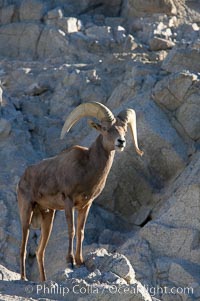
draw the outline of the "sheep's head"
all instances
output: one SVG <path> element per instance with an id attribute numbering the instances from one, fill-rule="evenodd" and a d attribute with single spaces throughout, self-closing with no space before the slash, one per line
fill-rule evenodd
<path id="1" fill-rule="evenodd" d="M 136 115 L 134 110 L 130 109 L 123 110 L 119 115 L 115 118 L 113 114 L 107 107 L 100 103 L 96 102 L 92 102 L 90 103 L 85 103 L 80 105 L 73 110 L 66 120 L 61 133 L 61 139 L 63 139 L 64 135 L 69 131 L 71 127 L 83 117 L 94 117 L 100 121 L 100 124 L 93 121 L 89 120 L 89 124 L 94 128 L 99 131 L 100 131 L 103 137 L 103 142 L 107 149 L 112 150 L 123 151 L 126 144 L 125 136 L 127 131 L 127 127 L 130 127 L 136 151 L 142 157 L 143 153 L 138 147 L 137 139 L 136 122 Z"/>
<path id="2" fill-rule="evenodd" d="M 127 125 L 117 118 L 110 122 L 102 121 L 101 123 L 97 123 L 91 120 L 88 121 L 88 123 L 91 127 L 96 129 L 97 130 L 102 134 L 103 138 L 103 144 L 106 149 L 109 150 L 123 151 L 126 145 L 126 141 L 125 137 L 127 130 Z"/>

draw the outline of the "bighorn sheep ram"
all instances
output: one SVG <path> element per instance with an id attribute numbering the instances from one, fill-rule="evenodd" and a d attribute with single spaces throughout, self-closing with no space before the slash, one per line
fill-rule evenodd
<path id="1" fill-rule="evenodd" d="M 45 282 L 46 276 L 44 266 L 44 259 L 45 249 L 51 233 L 55 210 L 65 210 L 66 217 L 68 225 L 69 243 L 67 261 L 73 265 L 75 264 L 79 265 L 83 264 L 82 249 L 82 244 L 84 237 L 84 230 L 86 221 L 90 207 L 93 201 L 102 191 L 105 185 L 107 177 L 113 162 L 115 151 L 123 151 L 126 144 L 125 135 L 127 131 L 127 126 L 130 127 L 136 151 L 140 156 L 144 153 L 138 148 L 136 126 L 136 118 L 135 111 L 131 109 L 124 110 L 115 118 L 113 114 L 107 107 L 100 103 L 96 102 L 82 104 L 75 108 L 66 120 L 61 133 L 61 139 L 67 133 L 74 124 L 84 117 L 93 117 L 100 121 L 100 124 L 90 120 L 89 125 L 97 130 L 101 133 L 89 148 L 78 146 L 77 145 L 63 151 L 56 156 L 42 161 L 34 165 L 29 166 L 25 171 L 19 182 L 17 191 L 19 210 L 22 228 L 22 240 L 20 254 L 21 279 L 26 279 L 25 263 L 26 255 L 26 249 L 30 225 L 41 227 L 41 238 L 37 249 L 36 254 L 40 275 L 40 280 Z M 75 234 L 74 217 L 74 209 L 78 209 L 76 237 L 76 252 L 74 258 L 73 251 L 73 242 Z"/>

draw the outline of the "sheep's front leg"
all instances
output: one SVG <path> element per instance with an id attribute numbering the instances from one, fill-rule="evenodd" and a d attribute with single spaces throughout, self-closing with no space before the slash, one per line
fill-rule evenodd
<path id="1" fill-rule="evenodd" d="M 65 202 L 65 213 L 67 221 L 68 227 L 68 235 L 69 243 L 68 247 L 67 262 L 71 264 L 72 265 L 72 269 L 75 264 L 75 262 L 73 252 L 73 242 L 75 234 L 74 217 L 74 210 L 72 201 L 69 199 L 68 198 Z"/>
<path id="2" fill-rule="evenodd" d="M 76 252 L 75 257 L 76 263 L 79 267 L 84 261 L 83 262 L 82 250 L 82 245 L 84 237 L 84 231 L 85 225 L 89 211 L 89 210 L 91 206 L 91 202 L 90 204 L 86 206 L 82 209 L 78 211 L 77 223 L 76 244 Z"/>

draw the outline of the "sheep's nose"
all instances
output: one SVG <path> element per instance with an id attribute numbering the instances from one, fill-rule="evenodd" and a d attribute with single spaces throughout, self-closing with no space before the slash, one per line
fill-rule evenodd
<path id="1" fill-rule="evenodd" d="M 123 144 L 124 146 L 126 142 L 125 139 L 119 138 L 118 138 L 118 140 L 117 140 L 119 144 L 123 146 Z"/>

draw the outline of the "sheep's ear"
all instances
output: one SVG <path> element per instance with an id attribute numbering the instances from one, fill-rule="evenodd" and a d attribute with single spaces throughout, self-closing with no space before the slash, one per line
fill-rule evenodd
<path id="1" fill-rule="evenodd" d="M 101 125 L 91 120 L 88 120 L 88 125 L 92 128 L 96 129 L 97 131 L 101 131 Z"/>

